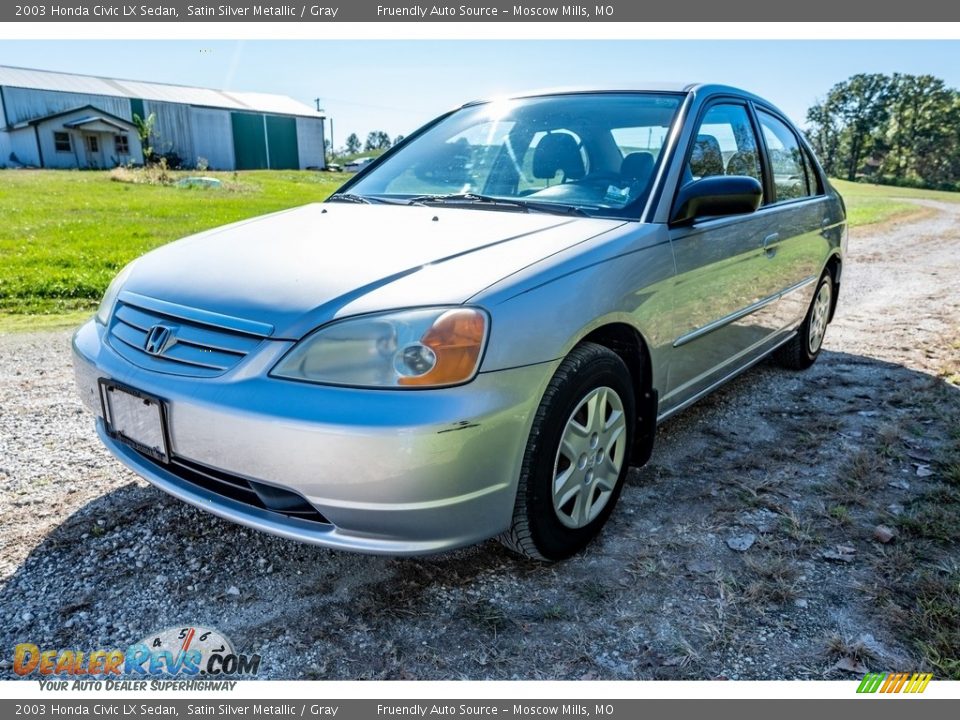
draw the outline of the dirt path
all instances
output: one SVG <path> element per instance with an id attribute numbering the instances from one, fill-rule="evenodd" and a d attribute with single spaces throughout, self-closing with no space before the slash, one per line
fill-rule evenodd
<path id="1" fill-rule="evenodd" d="M 959 391 L 936 377 L 959 374 L 960 206 L 930 202 L 927 218 L 854 232 L 837 315 L 820 361 L 808 373 L 792 374 L 764 364 L 664 426 L 651 464 L 632 472 L 618 509 L 600 541 L 580 557 L 550 568 L 518 560 L 493 543 L 430 559 L 388 559 L 342 554 L 279 540 L 220 521 L 171 499 L 120 468 L 94 440 L 91 422 L 74 398 L 66 333 L 0 336 L 0 676 L 11 676 L 9 649 L 18 642 L 85 649 L 124 647 L 153 630 L 191 622 L 218 627 L 242 650 L 263 654 L 262 676 L 277 678 L 851 678 L 861 671 L 917 670 L 930 662 L 930 647 L 950 647 L 950 598 L 936 593 L 959 577 L 957 550 L 960 472 Z M 916 621 L 916 604 L 929 597 L 947 604 L 943 623 Z M 881 523 L 897 534 L 888 544 L 873 537 Z"/>

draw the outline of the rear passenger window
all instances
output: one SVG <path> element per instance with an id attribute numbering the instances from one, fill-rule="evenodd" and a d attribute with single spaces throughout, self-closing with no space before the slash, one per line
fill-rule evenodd
<path id="1" fill-rule="evenodd" d="M 718 104 L 711 107 L 705 115 L 697 132 L 685 172 L 687 181 L 715 175 L 729 175 L 750 176 L 762 181 L 756 137 L 745 106 L 737 104 Z"/>
<path id="2" fill-rule="evenodd" d="M 814 162 L 810 154 L 804 149 L 803 154 L 804 166 L 806 173 L 809 195 L 823 195 L 823 190 L 818 175 L 816 171 Z"/>
<path id="3" fill-rule="evenodd" d="M 780 202 L 818 194 L 818 184 L 811 168 L 805 167 L 809 162 L 801 148 L 794 132 L 778 118 L 760 110 L 758 116 L 767 148 L 776 194 L 775 201 Z"/>

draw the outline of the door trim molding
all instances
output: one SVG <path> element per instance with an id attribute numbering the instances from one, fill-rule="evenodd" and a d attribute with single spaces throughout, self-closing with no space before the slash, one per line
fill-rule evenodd
<path id="1" fill-rule="evenodd" d="M 748 362 L 738 366 L 728 373 L 687 399 L 663 412 L 658 414 L 657 421 L 658 425 L 667 419 L 697 402 L 734 378 L 757 364 L 789 341 L 796 335 L 796 331 L 791 331 L 778 340 L 763 352 Z"/>
<path id="2" fill-rule="evenodd" d="M 781 293 L 777 293 L 766 298 L 760 300 L 725 316 L 693 330 L 675 339 L 673 343 L 674 348 L 680 347 L 751 314 L 772 303 L 779 299 Z"/>
<path id="3" fill-rule="evenodd" d="M 674 341 L 672 345 L 675 348 L 680 347 L 749 315 L 816 281 L 817 276 L 809 276 L 801 281 L 772 295 L 758 301 L 678 337 Z"/>

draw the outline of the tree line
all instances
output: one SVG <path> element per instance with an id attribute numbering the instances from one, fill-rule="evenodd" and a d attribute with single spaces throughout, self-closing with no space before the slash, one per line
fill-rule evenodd
<path id="1" fill-rule="evenodd" d="M 960 190 L 960 93 L 932 75 L 915 75 L 895 73 L 891 75 L 879 74 L 858 74 L 833 86 L 822 100 L 809 109 L 807 115 L 808 137 L 828 175 L 854 180 L 863 178 L 882 183 Z"/>
<path id="2" fill-rule="evenodd" d="M 394 145 L 398 144 L 404 139 L 404 135 L 398 135 L 392 139 L 389 134 L 383 131 L 372 131 L 368 134 L 365 142 L 361 141 L 360 137 L 355 133 L 348 135 L 342 148 L 338 151 L 333 152 L 336 155 L 351 156 L 362 152 L 369 152 L 380 151 L 388 149 Z"/>

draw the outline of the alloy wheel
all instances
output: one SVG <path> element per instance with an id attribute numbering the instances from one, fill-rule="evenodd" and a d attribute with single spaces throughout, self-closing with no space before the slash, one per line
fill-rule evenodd
<path id="1" fill-rule="evenodd" d="M 574 529 L 585 527 L 597 517 L 609 501 L 616 486 L 626 455 L 626 420 L 621 397 L 610 387 L 597 387 L 584 397 L 569 418 L 563 431 L 554 466 L 553 505 L 558 518 L 564 526 Z"/>
<path id="2" fill-rule="evenodd" d="M 821 284 L 814 302 L 809 323 L 808 336 L 808 349 L 812 356 L 818 352 L 823 341 L 829 319 L 831 299 L 831 284 L 829 280 Z"/>

